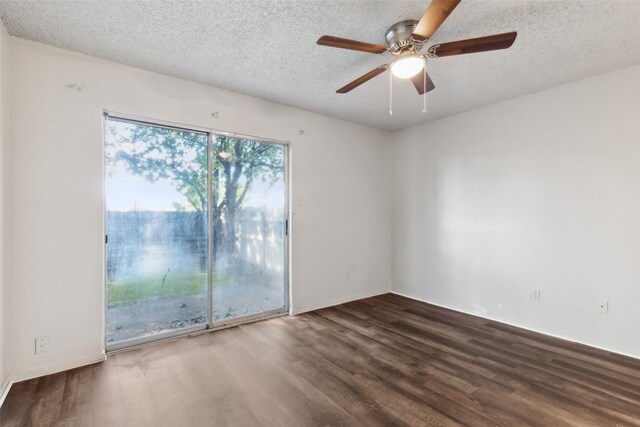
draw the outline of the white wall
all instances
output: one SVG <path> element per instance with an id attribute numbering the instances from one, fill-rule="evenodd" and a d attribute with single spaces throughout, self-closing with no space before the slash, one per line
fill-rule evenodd
<path id="1" fill-rule="evenodd" d="M 10 43 L 10 38 L 3 24 L 0 21 L 0 405 L 2 401 L 3 392 L 8 388 L 7 356 L 6 329 L 7 321 L 6 314 L 7 310 L 6 293 L 5 266 L 5 259 L 6 235 L 4 231 L 5 227 L 5 211 L 6 207 L 5 194 L 6 190 L 5 167 L 6 151 L 5 147 L 9 136 L 9 109 L 10 69 L 9 65 Z"/>
<path id="2" fill-rule="evenodd" d="M 103 273 L 102 110 L 106 109 L 153 118 L 290 141 L 292 160 L 292 195 L 303 195 L 303 206 L 293 205 L 292 309 L 297 312 L 388 291 L 390 284 L 390 217 L 388 160 L 387 153 L 389 134 L 277 104 L 20 40 L 12 39 L 12 137 L 10 142 L 9 271 L 9 366 L 14 378 L 24 378 L 100 359 L 103 351 Z M 34 337 L 51 336 L 51 352 L 34 356 Z M 64 86 L 77 83 L 84 89 L 79 92 Z M 348 268 L 354 269 L 351 281 L 344 279 Z M 219 119 L 212 118 L 211 112 L 219 112 Z"/>
<path id="3" fill-rule="evenodd" d="M 640 357 L 640 309 L 640 101 L 640 66 L 634 66 L 394 133 L 393 138 L 393 245 L 392 291 L 437 304 L 623 353 Z M 597 307 L 601 300 L 609 300 L 609 315 L 598 314 Z M 541 302 L 531 302 L 529 291 L 541 289 Z"/>

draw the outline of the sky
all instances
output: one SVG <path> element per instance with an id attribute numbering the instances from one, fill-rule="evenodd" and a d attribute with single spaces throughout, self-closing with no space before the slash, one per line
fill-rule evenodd
<path id="1" fill-rule="evenodd" d="M 175 211 L 173 203 L 177 202 L 185 206 L 189 205 L 187 199 L 178 192 L 170 180 L 159 180 L 152 183 L 140 177 L 121 170 L 106 178 L 106 195 L 107 211 L 132 211 L 137 210 L 160 211 Z M 283 183 L 278 183 L 272 187 L 260 182 L 252 186 L 252 192 L 247 196 L 245 206 L 250 207 L 262 207 L 274 208 L 283 207 L 285 196 Z"/>

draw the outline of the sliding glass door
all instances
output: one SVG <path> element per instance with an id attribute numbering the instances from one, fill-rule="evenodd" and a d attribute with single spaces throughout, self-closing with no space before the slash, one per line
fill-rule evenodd
<path id="1" fill-rule="evenodd" d="M 214 325 L 223 325 L 239 318 L 281 310 L 286 306 L 286 210 L 285 146 L 257 141 L 240 139 L 217 135 L 214 140 L 213 183 L 213 264 L 214 268 L 212 320 Z"/>
<path id="2" fill-rule="evenodd" d="M 112 119 L 106 121 L 106 267 L 107 296 L 106 331 L 107 344 L 125 343 L 134 344 L 147 337 L 178 330 L 202 328 L 208 323 L 208 198 L 207 194 L 208 158 L 208 137 L 207 133 L 191 132 Z"/>
<path id="3" fill-rule="evenodd" d="M 218 327 L 287 310 L 287 214 L 286 145 L 236 136 L 149 123 L 106 115 L 105 125 L 106 197 L 106 333 L 107 349 L 112 350 L 202 329 Z"/>

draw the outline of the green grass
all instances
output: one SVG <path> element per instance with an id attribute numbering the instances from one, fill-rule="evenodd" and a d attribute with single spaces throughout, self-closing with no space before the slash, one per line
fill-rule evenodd
<path id="1" fill-rule="evenodd" d="M 111 306 L 157 298 L 167 298 L 206 293 L 207 285 L 207 277 L 206 273 L 198 273 L 190 275 L 173 275 L 169 274 L 163 282 L 163 276 L 145 277 L 122 281 L 115 281 L 108 284 L 108 305 Z M 229 283 L 229 277 L 225 275 L 218 275 L 214 274 L 213 287 L 224 286 Z"/>

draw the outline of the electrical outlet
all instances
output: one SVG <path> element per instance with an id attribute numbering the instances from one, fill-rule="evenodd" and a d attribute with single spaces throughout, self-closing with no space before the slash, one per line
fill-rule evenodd
<path id="1" fill-rule="evenodd" d="M 347 270 L 346 275 L 346 279 L 349 280 L 350 280 L 352 276 L 351 274 L 351 270 Z"/>
<path id="2" fill-rule="evenodd" d="M 601 301 L 598 305 L 598 312 L 604 314 L 608 314 L 609 305 L 608 301 Z"/>
<path id="3" fill-rule="evenodd" d="M 530 294 L 530 299 L 533 301 L 540 301 L 540 290 L 532 290 Z"/>
<path id="4" fill-rule="evenodd" d="M 45 337 L 39 337 L 35 339 L 35 354 L 48 353 L 49 349 L 50 340 L 48 336 L 43 336 Z"/>

